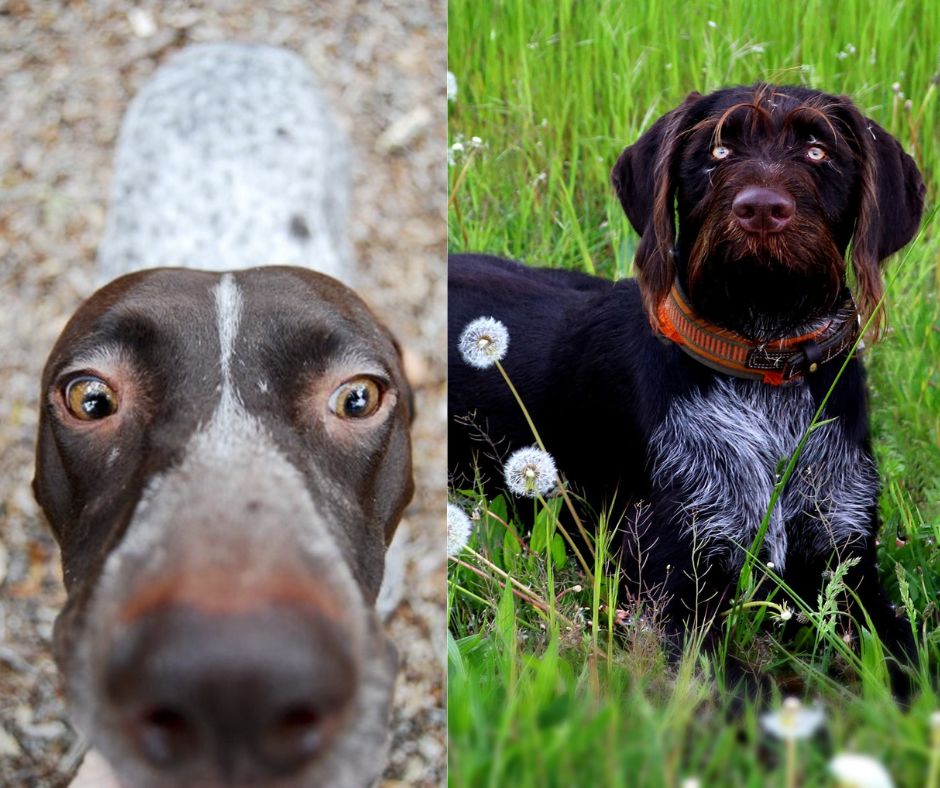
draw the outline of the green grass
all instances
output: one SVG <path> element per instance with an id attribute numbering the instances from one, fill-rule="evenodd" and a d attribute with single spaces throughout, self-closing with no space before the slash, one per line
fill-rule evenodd
<path id="1" fill-rule="evenodd" d="M 848 94 L 913 153 L 928 183 L 928 212 L 940 193 L 940 2 L 705 2 L 497 2 L 493 0 L 450 0 L 449 62 L 460 90 L 450 109 L 451 168 L 450 248 L 501 254 L 538 265 L 589 271 L 612 278 L 628 277 L 637 241 L 607 181 L 620 150 L 689 92 L 762 79 Z M 450 783 L 455 786 L 677 786 L 689 775 L 715 786 L 785 785 L 785 750 L 760 729 L 758 707 L 722 693 L 722 665 L 689 648 L 678 666 L 667 664 L 655 635 L 639 625 L 616 624 L 616 584 L 601 572 L 594 586 L 584 582 L 575 561 L 535 549 L 504 502 L 463 491 L 454 500 L 482 511 L 469 552 L 451 566 L 449 668 Z M 916 244 L 888 265 L 890 334 L 867 352 L 874 442 L 883 482 L 882 578 L 896 601 L 905 587 L 922 647 L 936 673 L 940 651 L 940 557 L 940 234 L 928 226 Z M 826 785 L 829 756 L 850 749 L 881 758 L 900 786 L 927 786 L 932 760 L 940 757 L 940 741 L 931 748 L 928 718 L 940 701 L 925 675 L 911 710 L 898 709 L 885 686 L 877 639 L 863 643 L 860 659 L 844 648 L 828 618 L 803 628 L 801 637 L 781 641 L 769 608 L 756 606 L 741 616 L 730 639 L 729 652 L 776 678 L 781 697 L 794 687 L 807 687 L 827 708 L 826 732 L 798 745 L 800 785 Z M 549 614 L 500 588 L 499 576 L 484 560 L 505 571 L 544 602 Z M 759 599 L 774 579 L 756 577 L 745 598 Z M 551 530 L 553 519 L 543 514 L 541 528 Z"/>

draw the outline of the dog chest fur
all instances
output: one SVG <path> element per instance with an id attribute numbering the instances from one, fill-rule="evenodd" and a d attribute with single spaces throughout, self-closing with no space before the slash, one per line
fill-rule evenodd
<path id="1" fill-rule="evenodd" d="M 682 501 L 674 516 L 681 531 L 711 556 L 722 558 L 730 568 L 741 566 L 743 550 L 753 542 L 767 509 L 775 486 L 813 418 L 816 406 L 806 385 L 773 389 L 761 383 L 728 378 L 716 378 L 710 387 L 673 400 L 651 440 L 652 478 L 656 497 Z M 825 416 L 809 436 L 789 482 L 772 513 L 761 553 L 782 573 L 786 564 L 788 545 L 799 541 L 800 551 L 821 554 L 866 538 L 871 509 L 877 497 L 877 475 L 869 454 L 847 440 L 838 421 L 826 423 Z"/>

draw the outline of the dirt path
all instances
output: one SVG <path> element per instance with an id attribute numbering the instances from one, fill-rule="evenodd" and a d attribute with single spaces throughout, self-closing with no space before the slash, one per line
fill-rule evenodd
<path id="1" fill-rule="evenodd" d="M 123 110 L 136 89 L 168 55 L 191 42 L 232 39 L 285 45 L 302 54 L 312 66 L 352 138 L 356 156 L 350 233 L 361 262 L 374 279 L 362 292 L 406 346 L 417 384 L 416 463 L 418 494 L 407 515 L 412 531 L 406 598 L 389 624 L 404 664 L 396 698 L 388 785 L 431 786 L 444 784 L 446 746 L 443 675 L 445 442 L 443 438 L 445 301 L 445 3 L 337 0 L 323 4 L 294 0 L 211 3 L 156 3 L 8 0 L 0 10 L 0 396 L 0 786 L 57 786 L 65 784 L 81 750 L 66 720 L 50 646 L 51 625 L 64 599 L 56 550 L 30 492 L 39 373 L 47 352 L 75 306 L 94 289 L 94 253 L 103 230 L 114 143 Z"/>

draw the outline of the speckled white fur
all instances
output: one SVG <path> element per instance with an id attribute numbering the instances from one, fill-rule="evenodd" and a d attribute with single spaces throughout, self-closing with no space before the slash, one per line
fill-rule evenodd
<path id="1" fill-rule="evenodd" d="M 324 102 L 306 62 L 287 50 L 258 45 L 225 43 L 190 46 L 170 59 L 138 93 L 125 115 L 119 139 L 106 231 L 98 255 L 101 283 L 129 271 L 162 266 L 180 266 L 222 271 L 268 264 L 297 265 L 321 271 L 349 284 L 355 279 L 346 231 L 350 158 L 346 141 Z"/>
<path id="2" fill-rule="evenodd" d="M 730 567 L 739 567 L 744 555 L 735 545 L 751 546 L 770 501 L 778 468 L 790 458 L 816 411 L 807 386 L 772 387 L 756 382 L 720 377 L 706 394 L 699 393 L 673 402 L 664 421 L 653 438 L 653 480 L 659 489 L 675 488 L 684 502 L 681 527 L 711 556 L 721 556 Z M 789 538 L 787 524 L 804 512 L 818 524 L 809 540 L 803 535 L 805 547 L 823 553 L 866 537 L 870 510 L 877 493 L 877 475 L 871 459 L 844 439 L 841 427 L 835 422 L 817 428 L 810 436 L 784 494 L 772 514 L 763 547 L 779 572 L 785 568 Z"/>

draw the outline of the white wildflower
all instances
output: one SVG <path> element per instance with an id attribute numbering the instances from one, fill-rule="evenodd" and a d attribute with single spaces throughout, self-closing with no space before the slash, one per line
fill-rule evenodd
<path id="1" fill-rule="evenodd" d="M 453 557 L 459 554 L 468 543 L 472 530 L 471 520 L 459 506 L 448 503 L 447 508 L 447 556 Z"/>
<path id="2" fill-rule="evenodd" d="M 717 23 L 712 20 L 708 20 L 707 22 L 707 26 L 713 29 L 717 29 L 718 26 Z"/>
<path id="3" fill-rule="evenodd" d="M 829 762 L 829 769 L 840 788 L 893 788 L 893 781 L 884 766 L 877 760 L 869 756 L 843 753 L 838 755 Z"/>
<path id="4" fill-rule="evenodd" d="M 760 719 L 761 725 L 768 733 L 782 740 L 789 741 L 808 738 L 824 723 L 824 713 L 820 707 L 805 707 L 799 699 L 791 697 L 785 699 L 780 710 L 763 714 Z"/>
<path id="5" fill-rule="evenodd" d="M 507 488 L 516 495 L 530 497 L 546 494 L 556 486 L 556 468 L 554 460 L 551 455 L 535 446 L 530 446 L 516 451 L 509 458 L 504 467 L 504 475 Z"/>
<path id="6" fill-rule="evenodd" d="M 458 340 L 458 350 L 466 363 L 476 368 L 483 369 L 491 366 L 504 357 L 508 349 L 509 335 L 505 325 L 493 317 L 481 317 L 474 320 L 465 327 Z"/>
<path id="7" fill-rule="evenodd" d="M 458 91 L 458 87 L 456 77 L 452 72 L 448 70 L 446 78 L 447 100 L 452 103 L 456 102 Z"/>

